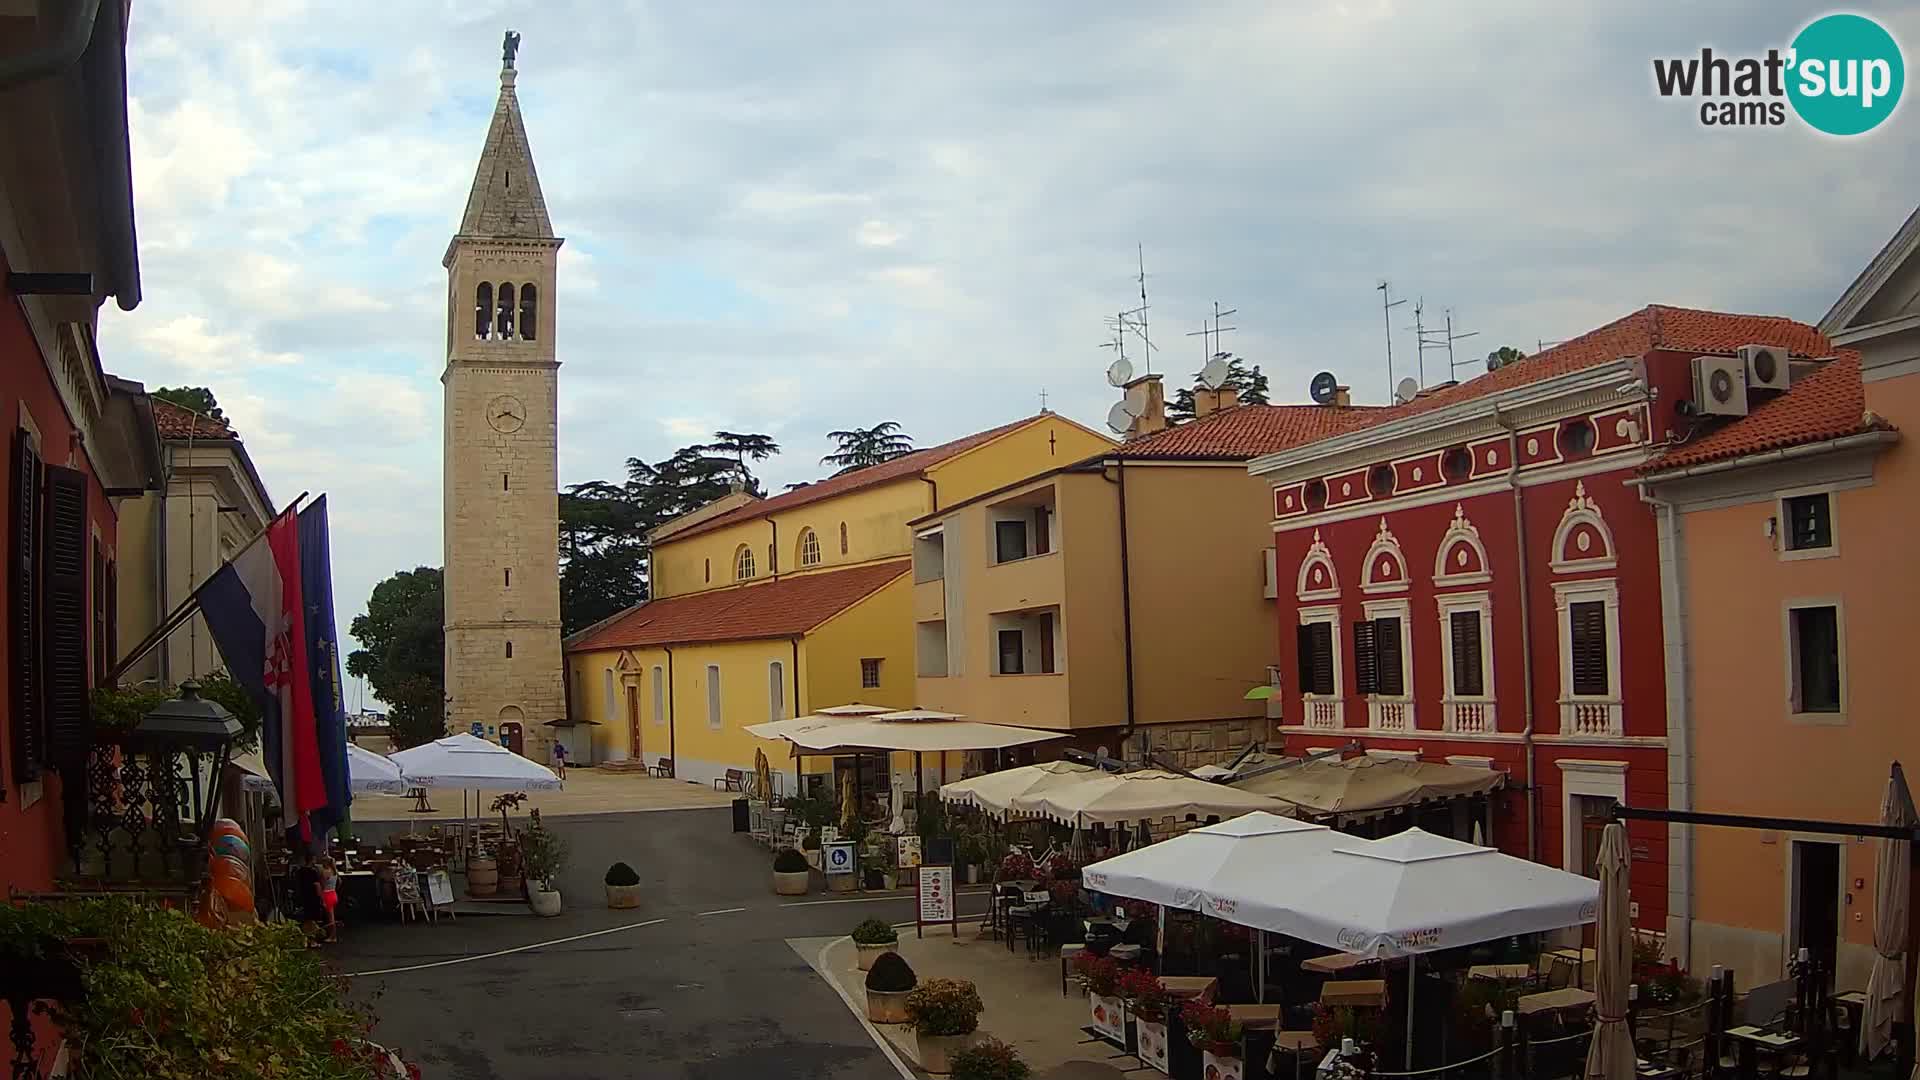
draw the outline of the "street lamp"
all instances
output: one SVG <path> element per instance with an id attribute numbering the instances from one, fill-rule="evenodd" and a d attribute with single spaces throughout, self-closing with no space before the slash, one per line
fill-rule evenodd
<path id="1" fill-rule="evenodd" d="M 153 795 L 153 826 L 170 830 L 175 843 L 184 849 L 203 848 L 218 809 L 221 779 L 242 726 L 220 703 L 200 697 L 200 684 L 190 679 L 181 685 L 179 697 L 162 702 L 146 714 L 133 732 L 150 764 L 149 778 Z M 210 768 L 203 774 L 200 765 L 204 755 Z M 184 755 L 185 770 L 179 768 Z"/>

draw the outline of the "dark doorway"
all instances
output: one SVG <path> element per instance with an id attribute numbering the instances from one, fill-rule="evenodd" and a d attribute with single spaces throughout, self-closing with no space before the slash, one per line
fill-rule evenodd
<path id="1" fill-rule="evenodd" d="M 522 724 L 515 722 L 507 722 L 499 725 L 499 733 L 501 744 L 516 754 L 524 754 Z"/>
<path id="2" fill-rule="evenodd" d="M 1794 946 L 1807 948 L 1829 980 L 1835 969 L 1840 922 L 1841 865 L 1839 844 L 1819 841 L 1794 840 L 1792 847 L 1793 853 L 1795 918 L 1794 925 Z"/>

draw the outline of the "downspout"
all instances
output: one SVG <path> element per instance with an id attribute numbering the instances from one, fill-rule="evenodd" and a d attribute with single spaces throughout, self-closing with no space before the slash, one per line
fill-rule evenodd
<path id="1" fill-rule="evenodd" d="M 937 483 L 934 479 L 925 475 L 918 477 L 928 485 L 930 498 L 929 513 L 939 512 L 939 503 Z"/>
<path id="2" fill-rule="evenodd" d="M 677 726 L 675 722 L 675 686 L 673 672 L 673 651 L 671 647 L 662 645 L 667 658 L 667 678 L 666 695 L 669 732 L 669 758 L 673 763 L 673 773 L 677 773 L 678 763 L 676 744 Z"/>
<path id="3" fill-rule="evenodd" d="M 1682 578 L 1687 562 L 1681 519 L 1676 503 L 1653 494 L 1647 484 L 1639 484 L 1641 499 L 1656 510 L 1663 617 L 1662 621 L 1666 663 L 1667 789 L 1668 809 L 1691 810 L 1691 674 L 1687 635 L 1686 589 Z M 1677 824 L 1668 824 L 1669 897 L 1667 955 L 1685 967 L 1690 964 L 1694 862 L 1691 829 Z"/>
<path id="4" fill-rule="evenodd" d="M 0 60 L 0 89 L 6 89 L 16 85 L 56 74 L 78 62 L 91 42 L 101 0 L 81 0 L 67 24 L 59 29 L 45 47 L 19 56 Z"/>
<path id="5" fill-rule="evenodd" d="M 778 536 L 777 521 L 770 516 L 768 519 L 771 530 L 771 538 L 769 550 L 769 559 L 770 575 L 773 580 L 777 580 L 779 573 L 778 550 Z"/>
<path id="6" fill-rule="evenodd" d="M 1530 584 L 1522 493 L 1518 481 L 1520 462 L 1518 451 L 1518 428 L 1497 405 L 1493 414 L 1495 422 L 1508 433 L 1508 486 L 1511 491 L 1517 554 L 1517 565 L 1524 688 L 1522 741 L 1525 773 L 1525 792 L 1528 856 L 1533 862 L 1539 859 L 1538 812 L 1538 795 L 1536 783 L 1535 697 L 1530 601 Z"/>
<path id="7" fill-rule="evenodd" d="M 1103 478 L 1117 485 L 1122 615 L 1125 677 L 1126 725 L 1120 739 L 1119 753 L 1124 759 L 1127 742 L 1133 735 L 1136 725 L 1133 636 L 1131 614 L 1131 585 L 1127 505 L 1124 478 L 1124 460 L 1115 460 L 1114 476 L 1109 477 L 1102 471 Z"/>
<path id="8" fill-rule="evenodd" d="M 160 619 L 173 609 L 169 596 L 167 569 L 167 508 L 169 500 L 174 454 L 174 447 L 163 445 L 162 493 L 156 504 L 155 518 L 157 535 L 153 545 L 155 552 L 155 579 L 157 586 L 159 605 L 157 609 Z M 174 685 L 170 675 L 169 649 L 159 649 L 157 671 L 162 685 Z"/>
<path id="9" fill-rule="evenodd" d="M 800 657 L 799 650 L 801 638 L 797 636 L 790 640 L 792 651 L 792 686 L 793 718 L 807 715 L 801 699 L 800 674 Z"/>

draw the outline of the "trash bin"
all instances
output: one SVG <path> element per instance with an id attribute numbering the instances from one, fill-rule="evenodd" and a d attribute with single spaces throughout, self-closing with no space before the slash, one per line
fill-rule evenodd
<path id="1" fill-rule="evenodd" d="M 732 801 L 732 831 L 738 833 L 750 832 L 751 822 L 749 804 L 747 798 L 738 798 Z"/>

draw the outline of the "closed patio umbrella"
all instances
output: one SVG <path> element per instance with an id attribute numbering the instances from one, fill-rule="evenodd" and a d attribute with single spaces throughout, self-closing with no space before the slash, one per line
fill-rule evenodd
<path id="1" fill-rule="evenodd" d="M 1625 825 L 1616 821 L 1605 827 L 1596 863 L 1600 884 L 1596 931 L 1597 970 L 1595 984 L 1596 1022 L 1584 1073 L 1589 1080 L 1631 1080 L 1635 1073 L 1636 1054 L 1626 1020 L 1632 960 L 1629 908 L 1629 857 Z"/>
<path id="2" fill-rule="evenodd" d="M 1860 1049 L 1870 1061 L 1891 1044 L 1894 1026 L 1903 1013 L 1906 979 L 1907 928 L 1909 905 L 1909 841 L 1880 838 L 1876 866 L 1874 942 L 1875 954 L 1867 986 L 1861 1021 Z M 1913 828 L 1911 800 L 1900 765 L 1894 764 L 1883 798 L 1881 821 L 1886 826 Z"/>

